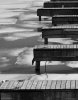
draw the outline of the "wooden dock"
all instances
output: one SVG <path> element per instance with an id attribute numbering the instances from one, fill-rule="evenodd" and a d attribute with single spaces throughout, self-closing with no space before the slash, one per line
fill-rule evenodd
<path id="1" fill-rule="evenodd" d="M 12 80 L 10 81 L 6 80 L 8 81 L 3 82 L 0 87 L 1 98 L 0 100 L 78 100 L 78 80 L 20 80 L 16 81 Z M 5 94 L 5 99 L 4 97 Z M 7 98 L 9 99 L 6 99 Z"/>
<path id="2" fill-rule="evenodd" d="M 33 90 L 45 90 L 43 89 L 48 90 L 48 89 L 51 90 L 55 90 L 59 89 L 61 92 L 63 89 L 67 90 L 71 89 L 70 90 L 74 89 L 78 89 L 78 80 L 15 80 L 17 81 L 13 80 L 9 80 L 11 81 L 8 80 L 4 82 L 3 82 L 0 87 L 0 91 L 19 91 L 19 90 L 23 91 L 27 91 L 30 90 L 28 91 Z"/>
<path id="3" fill-rule="evenodd" d="M 46 8 L 61 7 L 78 7 L 78 1 L 74 1 L 74 0 L 73 1 L 69 2 L 71 1 L 48 1 L 44 2 L 43 7 Z"/>
<path id="4" fill-rule="evenodd" d="M 41 21 L 41 17 L 43 16 L 46 17 L 44 16 L 49 17 L 53 17 L 55 15 L 78 15 L 78 7 L 72 7 L 74 8 L 70 7 L 62 8 L 63 7 L 59 8 L 58 7 L 56 8 L 43 8 L 37 9 L 37 16 L 39 17 L 39 21 Z"/>

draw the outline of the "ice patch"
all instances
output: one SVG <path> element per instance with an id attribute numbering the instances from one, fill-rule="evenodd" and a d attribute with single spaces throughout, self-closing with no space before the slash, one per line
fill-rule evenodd
<path id="1" fill-rule="evenodd" d="M 70 62 L 66 62 L 65 65 L 73 68 L 78 68 L 78 61 L 68 61 Z"/>
<path id="2" fill-rule="evenodd" d="M 27 65 L 25 64 L 29 65 L 32 65 L 33 53 L 33 48 L 27 48 L 27 49 L 20 53 L 17 58 L 16 64 L 21 65 Z"/>
<path id="3" fill-rule="evenodd" d="M 49 41 L 47 42 L 53 42 L 51 43 L 55 42 L 53 43 L 57 42 L 55 43 L 67 44 L 73 44 L 74 42 L 78 42 L 77 41 L 69 39 L 70 38 L 66 39 L 68 38 L 52 38 L 47 40 Z M 40 42 L 44 42 L 44 39 L 39 38 L 41 39 L 37 40 Z"/>
<path id="4" fill-rule="evenodd" d="M 25 50 L 26 50 L 27 47 L 23 48 L 19 48 L 8 50 L 8 55 L 11 56 L 17 56 L 22 52 Z"/>
<path id="5" fill-rule="evenodd" d="M 38 16 L 35 14 L 30 14 L 32 13 L 25 15 L 27 14 L 20 14 L 19 19 L 19 20 L 23 21 L 21 20 L 27 20 L 32 19 L 32 20 L 37 18 L 38 20 Z M 34 22 L 33 21 L 33 23 L 34 23 Z"/>
<path id="6" fill-rule="evenodd" d="M 5 59 L 6 61 L 6 58 L 1 56 L 14 56 L 14 57 L 19 55 L 19 54 L 25 50 L 26 50 L 27 47 L 24 48 L 20 48 L 10 49 L 0 49 L 0 52 L 1 60 Z"/>
<path id="7" fill-rule="evenodd" d="M 16 16 L 18 16 L 22 13 L 20 12 L 14 12 L 6 10 L 8 11 L 4 12 L 1 12 L 0 14 L 0 18 L 6 18 Z"/>

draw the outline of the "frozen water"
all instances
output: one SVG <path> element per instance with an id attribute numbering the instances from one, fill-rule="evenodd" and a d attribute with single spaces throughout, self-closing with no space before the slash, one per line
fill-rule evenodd
<path id="1" fill-rule="evenodd" d="M 48 23 L 47 21 L 43 21 L 45 20 L 43 17 L 43 20 L 41 23 L 38 20 L 38 18 L 36 12 L 37 8 L 39 8 L 43 6 L 43 2 L 48 0 L 0 0 L 0 73 L 8 73 L 12 74 L 17 73 L 21 74 L 28 73 L 35 73 L 35 65 L 36 64 L 32 65 L 33 53 L 33 47 L 36 45 L 43 44 L 44 40 L 41 38 L 41 34 L 43 33 L 37 31 L 38 29 L 36 28 L 40 28 L 44 26 L 48 27 L 51 26 L 51 18 L 46 18 L 48 19 Z M 62 74 L 66 69 L 69 74 L 69 72 L 74 73 L 70 70 L 75 67 L 77 68 L 78 66 L 78 62 L 60 62 L 56 61 L 56 62 L 51 61 L 53 62 L 48 62 L 46 63 L 47 67 L 47 72 L 49 73 L 53 73 L 58 71 L 60 74 L 60 71 L 63 71 Z M 51 38 L 53 39 L 49 39 L 49 43 L 52 44 L 54 43 L 69 44 L 77 43 L 78 41 L 77 41 L 78 39 L 76 37 L 75 39 L 69 38 Z M 47 78 L 46 75 L 43 74 L 40 76 L 35 75 L 33 78 L 31 76 L 31 79 L 46 79 Z M 62 75 L 56 75 L 52 76 L 53 79 L 62 79 L 60 78 L 65 77 L 68 78 L 65 75 L 61 76 Z M 44 70 L 45 62 L 41 62 L 41 73 L 44 73 Z M 51 76 L 52 75 L 48 75 L 48 79 L 51 79 Z M 18 78 L 19 75 L 17 75 L 13 78 Z M 23 76 L 24 77 L 20 76 L 22 77 L 27 78 Z M 10 75 L 9 78 L 11 77 Z M 68 77 L 70 77 L 69 75 Z"/>

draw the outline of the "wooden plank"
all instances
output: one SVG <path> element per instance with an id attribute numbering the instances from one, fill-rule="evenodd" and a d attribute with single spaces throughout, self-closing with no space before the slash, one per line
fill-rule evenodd
<path id="1" fill-rule="evenodd" d="M 5 81 L 0 87 L 0 89 L 6 89 L 6 88 L 9 83 L 9 81 Z"/>
<path id="2" fill-rule="evenodd" d="M 67 80 L 66 83 L 66 89 L 70 89 L 71 88 L 70 85 L 70 80 Z"/>
<path id="3" fill-rule="evenodd" d="M 57 80 L 56 83 L 56 87 L 54 88 L 58 89 L 61 89 L 61 80 Z"/>
<path id="4" fill-rule="evenodd" d="M 52 24 L 55 25 L 55 26 L 61 24 L 59 25 L 66 24 L 78 24 L 78 16 L 56 16 L 52 17 Z"/>
<path id="5" fill-rule="evenodd" d="M 46 87 L 46 89 L 50 89 L 51 88 L 52 80 L 48 80 Z"/>
<path id="6" fill-rule="evenodd" d="M 16 87 L 17 89 L 21 89 L 22 86 L 24 82 L 24 80 L 20 80 Z"/>
<path id="7" fill-rule="evenodd" d="M 61 85 L 61 89 L 65 89 L 66 87 L 65 88 L 66 84 L 66 80 L 62 80 Z"/>
<path id="8" fill-rule="evenodd" d="M 43 82 L 42 80 L 39 80 L 37 84 L 36 89 L 41 89 L 41 86 Z"/>
<path id="9" fill-rule="evenodd" d="M 7 81 L 3 83 L 0 87 L 0 89 L 78 89 L 78 80 L 36 80 L 38 81 L 33 80 L 29 81 L 31 80 L 28 81 L 28 80 L 23 81 L 25 80 L 20 81 L 16 81 L 12 80 L 13 81 Z"/>
<path id="10" fill-rule="evenodd" d="M 19 81 L 15 81 L 11 88 L 12 89 L 17 89 L 17 84 L 18 86 Z"/>
<path id="11" fill-rule="evenodd" d="M 34 53 L 34 58 L 33 59 L 34 59 L 34 61 L 77 61 L 78 59 L 77 58 L 78 58 L 78 55 L 74 55 L 75 56 L 71 55 L 72 53 L 76 52 L 75 54 L 78 53 L 78 48 L 72 48 L 72 49 L 70 49 L 71 45 L 67 45 L 68 46 L 68 48 L 66 46 L 64 47 L 64 45 L 61 45 L 61 48 L 60 49 L 58 48 L 56 49 L 56 48 L 48 48 L 48 46 L 46 48 L 35 48 L 33 53 Z M 58 46 L 58 45 L 54 45 L 54 46 Z M 61 52 L 63 52 L 62 54 Z M 63 54 L 65 55 L 63 56 Z M 43 46 L 44 47 L 44 46 Z M 65 47 L 66 47 L 66 48 Z M 66 48 L 67 48 L 67 49 Z M 73 49 L 73 50 L 72 50 Z M 68 55 L 67 55 L 68 54 Z"/>
<path id="12" fill-rule="evenodd" d="M 78 80 L 76 80 L 76 89 L 78 89 Z"/>
<path id="13" fill-rule="evenodd" d="M 77 0 L 50 0 L 52 3 L 52 1 L 55 2 L 61 2 L 59 1 L 64 2 L 77 2 Z"/>
<path id="14" fill-rule="evenodd" d="M 76 81 L 75 80 L 71 80 L 71 89 L 76 89 Z"/>
<path id="15" fill-rule="evenodd" d="M 25 80 L 21 88 L 21 89 L 25 89 L 29 81 L 30 80 Z"/>
<path id="16" fill-rule="evenodd" d="M 52 82 L 51 89 L 55 89 L 56 85 L 56 80 L 52 80 Z"/>
<path id="17" fill-rule="evenodd" d="M 14 80 L 10 80 L 12 81 L 9 81 L 9 83 L 7 87 L 5 88 L 7 89 L 11 89 L 11 88 L 15 81 Z"/>
<path id="18" fill-rule="evenodd" d="M 39 80 L 35 81 L 34 81 L 31 87 L 31 89 L 36 89 L 36 88 L 38 81 Z"/>
<path id="19" fill-rule="evenodd" d="M 31 89 L 31 87 L 34 81 L 33 80 L 29 80 L 28 85 L 27 83 L 26 89 Z"/>
<path id="20" fill-rule="evenodd" d="M 58 34 L 58 38 L 60 36 L 64 36 L 65 34 L 65 36 L 78 35 L 77 32 L 78 34 L 78 29 L 59 29 L 61 28 L 55 29 L 50 29 L 52 28 L 48 29 L 44 28 L 46 29 L 42 29 L 42 38 L 49 38 L 56 37 Z"/>
<path id="21" fill-rule="evenodd" d="M 51 17 L 55 15 L 78 15 L 78 7 L 74 7 L 74 9 L 71 7 L 67 7 L 61 8 L 63 7 L 59 8 L 58 7 L 56 8 L 45 8 L 37 9 L 37 16 L 41 16 L 39 17 L 44 16 L 51 16 Z"/>
<path id="22" fill-rule="evenodd" d="M 58 1 L 53 2 L 47 1 L 49 2 L 44 2 L 43 8 L 44 6 L 44 8 L 48 8 L 61 7 L 78 7 L 78 1 L 76 2 L 68 2 L 70 1 L 66 2 L 64 1 L 60 2 L 56 2 Z"/>
<path id="23" fill-rule="evenodd" d="M 41 89 L 46 89 L 47 81 L 48 80 L 44 80 L 42 84 Z"/>

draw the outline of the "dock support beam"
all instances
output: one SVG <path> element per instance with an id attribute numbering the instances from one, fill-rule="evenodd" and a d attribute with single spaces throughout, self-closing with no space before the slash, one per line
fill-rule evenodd
<path id="1" fill-rule="evenodd" d="M 41 21 L 41 16 L 39 16 L 39 21 Z"/>
<path id="2" fill-rule="evenodd" d="M 35 70 L 37 74 L 40 74 L 40 61 L 36 61 L 36 63 Z"/>
<path id="3" fill-rule="evenodd" d="M 44 44 L 48 44 L 48 38 L 45 38 L 44 40 Z"/>

